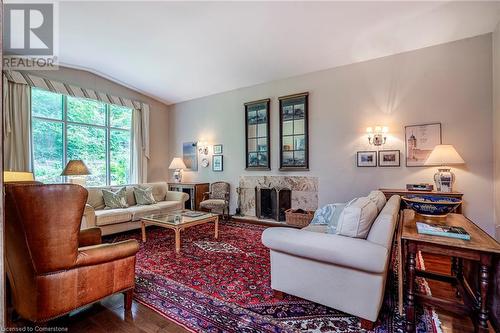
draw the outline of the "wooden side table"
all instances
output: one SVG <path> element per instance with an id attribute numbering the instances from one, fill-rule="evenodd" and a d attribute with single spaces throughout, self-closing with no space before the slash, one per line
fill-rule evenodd
<path id="1" fill-rule="evenodd" d="M 477 332 L 488 332 L 488 321 L 489 317 L 487 303 L 489 288 L 489 282 L 492 259 L 493 255 L 500 255 L 500 244 L 482 230 L 471 221 L 462 215 L 458 214 L 450 214 L 444 218 L 426 218 L 416 214 L 411 210 L 403 210 L 401 237 L 405 254 L 402 265 L 406 265 L 406 300 L 407 332 L 415 332 L 415 303 L 418 302 L 423 305 L 429 305 L 462 315 L 471 315 Z M 418 276 L 450 283 L 455 286 L 465 302 L 461 303 L 453 300 L 443 299 L 417 293 L 415 287 L 415 279 Z M 452 267 L 450 275 L 446 275 L 417 270 L 416 265 L 416 256 L 419 251 L 450 256 L 452 261 Z M 419 234 L 416 227 L 416 221 L 442 224 L 452 226 L 459 226 L 465 229 L 472 237 L 469 241 L 451 238 Z M 480 290 L 473 291 L 464 279 L 462 269 L 463 259 L 479 262 L 479 272 Z"/>
<path id="2" fill-rule="evenodd" d="M 457 198 L 461 200 L 463 199 L 463 193 L 459 192 L 449 192 L 427 191 L 418 191 L 402 189 L 387 189 L 381 188 L 380 191 L 383 192 L 387 200 L 393 195 L 405 196 L 406 195 L 431 195 L 444 197 L 448 197 Z M 462 203 L 456 208 L 455 213 L 462 214 Z M 401 210 L 406 208 L 404 201 L 401 201 Z"/>
<path id="3" fill-rule="evenodd" d="M 198 210 L 200 209 L 199 205 L 203 198 L 203 194 L 209 191 L 209 183 L 185 182 L 181 183 L 168 183 L 169 191 L 175 191 L 184 192 L 190 195 L 190 199 L 185 204 L 185 209 Z"/>

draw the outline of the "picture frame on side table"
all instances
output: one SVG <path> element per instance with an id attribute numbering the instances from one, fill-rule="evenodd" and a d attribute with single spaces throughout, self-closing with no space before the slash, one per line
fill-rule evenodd
<path id="1" fill-rule="evenodd" d="M 222 172 L 223 170 L 223 155 L 213 155 L 212 158 L 212 171 L 217 172 Z"/>
<path id="2" fill-rule="evenodd" d="M 442 143 L 442 136 L 441 123 L 430 123 L 428 124 L 405 126 L 405 141 L 406 163 L 406 167 L 424 166 L 425 162 L 435 146 Z"/>
<path id="3" fill-rule="evenodd" d="M 223 146 L 222 144 L 218 144 L 213 146 L 213 154 L 218 155 L 223 153 Z"/>
<path id="4" fill-rule="evenodd" d="M 357 165 L 357 167 L 376 167 L 377 165 L 377 152 L 375 151 L 358 151 L 356 155 Z"/>
<path id="5" fill-rule="evenodd" d="M 401 166 L 400 161 L 400 150 L 380 150 L 378 153 L 378 166 L 381 167 L 399 167 Z"/>

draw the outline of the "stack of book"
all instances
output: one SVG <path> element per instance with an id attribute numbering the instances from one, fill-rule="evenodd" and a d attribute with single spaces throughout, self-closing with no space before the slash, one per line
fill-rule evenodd
<path id="1" fill-rule="evenodd" d="M 423 234 L 436 236 L 440 236 L 459 239 L 466 240 L 470 240 L 470 235 L 461 227 L 441 225 L 439 224 L 434 224 L 423 222 L 416 222 L 417 228 L 419 234 Z"/>

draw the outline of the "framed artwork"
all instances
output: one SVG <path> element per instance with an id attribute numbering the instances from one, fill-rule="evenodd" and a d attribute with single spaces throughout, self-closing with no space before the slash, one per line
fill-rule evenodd
<path id="1" fill-rule="evenodd" d="M 377 165 L 377 152 L 375 151 L 360 151 L 358 152 L 357 153 L 357 167 L 376 167 Z"/>
<path id="2" fill-rule="evenodd" d="M 405 133 L 406 167 L 423 166 L 434 147 L 442 143 L 441 123 L 432 123 L 428 124 L 405 126 Z"/>
<path id="3" fill-rule="evenodd" d="M 400 165 L 400 150 L 380 150 L 378 153 L 378 165 L 381 167 L 399 167 Z"/>
<path id="4" fill-rule="evenodd" d="M 308 128 L 308 92 L 286 96 L 279 97 L 280 117 L 280 171 L 286 171 L 288 170 L 292 171 L 309 170 L 309 151 Z"/>
<path id="5" fill-rule="evenodd" d="M 183 160 L 186 166 L 186 170 L 193 171 L 198 171 L 198 164 L 197 157 L 198 151 L 197 146 L 197 142 L 184 142 L 183 145 Z"/>
<path id="6" fill-rule="evenodd" d="M 245 124 L 246 146 L 246 170 L 270 170 L 270 118 L 269 114 L 270 110 L 270 98 L 261 100 L 245 103 Z"/>
<path id="7" fill-rule="evenodd" d="M 213 154 L 222 154 L 223 152 L 223 146 L 222 144 L 218 144 L 213 146 Z"/>
<path id="8" fill-rule="evenodd" d="M 212 158 L 212 170 L 215 172 L 222 172 L 223 170 L 223 155 L 213 155 Z"/>

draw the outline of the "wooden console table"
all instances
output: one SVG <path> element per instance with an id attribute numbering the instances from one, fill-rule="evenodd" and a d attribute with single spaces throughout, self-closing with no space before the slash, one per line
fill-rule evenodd
<path id="1" fill-rule="evenodd" d="M 407 301 L 406 309 L 407 325 L 407 332 L 415 332 L 415 302 L 425 305 L 429 305 L 462 315 L 470 315 L 476 327 L 476 332 L 488 332 L 488 321 L 489 317 L 487 303 L 492 260 L 493 255 L 500 255 L 500 244 L 472 222 L 461 214 L 451 214 L 443 218 L 426 218 L 416 214 L 411 210 L 405 209 L 403 213 L 400 227 L 402 228 L 401 237 L 404 252 L 402 266 L 407 266 L 406 277 L 406 287 L 405 294 Z M 463 303 L 457 300 L 443 299 L 417 293 L 415 286 L 415 280 L 417 276 L 451 283 L 463 298 Z M 445 275 L 418 270 L 416 266 L 416 257 L 419 251 L 450 256 L 452 261 L 452 267 L 450 275 Z M 444 225 L 459 226 L 465 229 L 472 236 L 469 241 L 451 238 L 419 234 L 416 227 L 416 221 L 435 223 L 440 223 Z M 479 262 L 479 280 L 480 290 L 474 291 L 464 278 L 462 268 L 464 259 Z"/>
<path id="2" fill-rule="evenodd" d="M 387 200 L 393 195 L 405 196 L 406 195 L 431 195 L 444 197 L 448 197 L 457 198 L 461 200 L 463 199 L 463 193 L 459 192 L 449 192 L 427 191 L 420 191 L 400 189 L 387 189 L 381 188 L 380 191 L 383 192 Z M 456 208 L 455 213 L 462 214 L 462 203 Z M 404 201 L 401 201 L 401 210 L 406 208 Z"/>
<path id="3" fill-rule="evenodd" d="M 181 183 L 168 183 L 169 191 L 174 191 L 183 192 L 189 194 L 190 198 L 185 204 L 185 209 L 199 210 L 200 208 L 199 206 L 201 201 L 203 200 L 203 194 L 209 191 L 209 183 L 185 182 Z"/>

